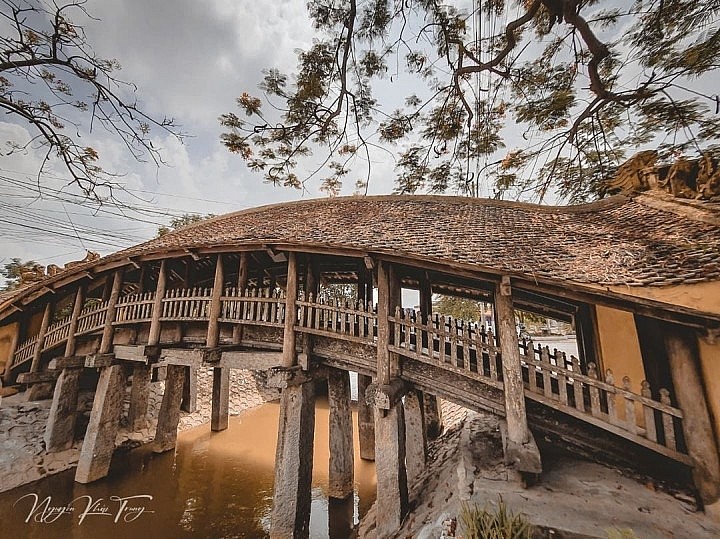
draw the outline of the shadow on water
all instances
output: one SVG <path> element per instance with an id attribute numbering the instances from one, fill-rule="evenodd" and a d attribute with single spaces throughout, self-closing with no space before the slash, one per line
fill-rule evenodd
<path id="1" fill-rule="evenodd" d="M 153 454 L 147 446 L 115 455 L 109 476 L 93 484 L 83 485 L 74 482 L 74 470 L 70 470 L 25 486 L 0 494 L 0 536 L 36 538 L 86 538 L 93 539 L 141 536 L 155 539 L 183 537 L 262 537 L 268 534 L 273 489 L 275 448 L 277 432 L 278 403 L 269 403 L 231 419 L 229 429 L 219 433 L 211 433 L 208 424 L 179 434 L 176 451 L 160 455 Z M 355 493 L 345 501 L 328 500 L 328 409 L 326 400 L 318 400 L 317 406 L 311 518 L 311 537 L 344 538 L 374 502 L 376 481 L 373 464 L 360 460 L 355 431 Z"/>

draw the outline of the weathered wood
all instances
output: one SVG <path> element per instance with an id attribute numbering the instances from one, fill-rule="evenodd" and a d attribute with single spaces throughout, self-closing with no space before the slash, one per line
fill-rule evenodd
<path id="1" fill-rule="evenodd" d="M 36 342 L 31 365 L 30 370 L 33 373 L 38 371 L 40 367 L 40 361 L 45 341 L 45 337 L 49 324 L 53 308 L 52 304 L 48 302 L 45 307 L 37 340 Z"/>
<path id="2" fill-rule="evenodd" d="M 189 366 L 197 368 L 202 366 L 203 362 L 216 363 L 218 362 L 222 354 L 221 350 L 217 348 L 211 349 L 206 348 L 184 349 L 168 349 L 164 348 L 160 354 L 160 360 L 168 364 Z"/>
<path id="3" fill-rule="evenodd" d="M 148 362 L 148 357 L 146 354 L 146 345 L 114 345 L 112 351 L 116 359 L 121 360 L 136 362 L 147 364 Z"/>
<path id="4" fill-rule="evenodd" d="M 133 366 L 132 381 L 130 404 L 128 412 L 128 423 L 132 431 L 136 432 L 146 427 L 147 423 L 147 415 L 149 399 L 151 378 L 151 367 L 146 364 L 137 364 Z"/>
<path id="5" fill-rule="evenodd" d="M 67 357 L 71 357 L 75 355 L 76 342 L 76 338 L 75 334 L 77 331 L 79 317 L 83 309 L 85 294 L 85 284 L 80 284 L 77 289 L 70 321 L 64 356 Z"/>
<path id="6" fill-rule="evenodd" d="M 163 299 L 165 298 L 166 288 L 166 262 L 164 258 L 160 265 L 153 306 L 148 341 L 149 346 L 159 344 L 161 332 L 161 322 L 160 320 L 163 314 Z"/>
<path id="7" fill-rule="evenodd" d="M 44 434 L 45 448 L 48 453 L 66 450 L 72 446 L 74 437 L 79 389 L 79 378 L 82 371 L 78 368 L 66 368 L 61 371 L 56 383 L 51 406 Z"/>
<path id="8" fill-rule="evenodd" d="M 246 290 L 249 280 L 249 253 L 245 251 L 240 252 L 238 269 L 237 290 L 241 293 Z M 233 326 L 233 335 L 232 340 L 234 344 L 238 344 L 242 342 L 243 334 L 243 327 L 240 323 Z M 241 311 L 245 305 L 243 301 L 239 307 Z"/>
<path id="9" fill-rule="evenodd" d="M 100 346 L 98 352 L 101 354 L 106 354 L 110 352 L 112 348 L 114 332 L 114 328 L 113 323 L 115 319 L 116 310 L 119 296 L 121 292 L 124 269 L 120 268 L 114 272 L 111 291 L 109 296 Z"/>
<path id="10" fill-rule="evenodd" d="M 249 349 L 247 350 L 223 351 L 217 367 L 226 367 L 236 369 L 259 370 L 267 370 L 273 367 L 281 365 L 282 361 L 282 352 L 262 351 Z"/>
<path id="11" fill-rule="evenodd" d="M 59 372 L 55 371 L 41 371 L 39 372 L 32 372 L 20 373 L 17 378 L 17 382 L 21 384 L 34 384 L 46 382 L 54 382 L 57 378 L 59 376 Z"/>
<path id="12" fill-rule="evenodd" d="M 295 327 L 297 323 L 297 310 L 296 305 L 298 289 L 297 260 L 295 252 L 290 252 L 288 255 L 286 299 L 283 346 L 283 356 L 282 365 L 286 367 L 291 367 L 297 363 L 297 356 Z"/>
<path id="13" fill-rule="evenodd" d="M 598 387 L 594 384 L 589 385 L 590 399 L 590 411 L 593 416 L 597 417 L 601 415 L 600 402 L 600 396 Z M 596 380 L 598 379 L 596 367 L 595 363 L 589 363 L 588 366 L 588 377 L 592 379 Z"/>
<path id="14" fill-rule="evenodd" d="M 168 364 L 165 382 L 165 388 L 158 417 L 158 422 L 152 450 L 156 453 L 161 453 L 173 449 L 175 446 L 177 438 L 177 431 L 180 415 L 180 406 L 182 398 L 182 389 L 184 381 L 184 368 L 180 365 Z"/>
<path id="15" fill-rule="evenodd" d="M 197 386 L 197 368 L 191 366 L 185 367 L 185 381 L 183 387 L 183 395 L 181 403 L 181 410 L 189 413 L 193 413 L 197 411 L 197 395 L 198 391 Z"/>
<path id="16" fill-rule="evenodd" d="M 413 485 L 425 468 L 427 455 L 427 439 L 425 425 L 423 395 L 420 391 L 415 390 L 408 392 L 405 396 L 403 405 L 405 420 L 406 450 L 406 469 L 408 485 Z"/>
<path id="17" fill-rule="evenodd" d="M 409 384 L 404 380 L 400 378 L 393 378 L 390 383 L 381 385 L 376 383 L 372 384 L 366 391 L 366 399 L 374 405 L 377 409 L 384 410 L 388 410 L 396 406 L 410 389 Z"/>
<path id="18" fill-rule="evenodd" d="M 51 359 L 48 365 L 48 369 L 53 370 L 60 370 L 68 368 L 79 368 L 84 367 L 85 363 L 85 356 L 74 356 L 70 357 L 60 357 Z"/>
<path id="19" fill-rule="evenodd" d="M 633 434 L 636 434 L 638 430 L 637 425 L 635 403 L 635 399 L 629 398 L 626 392 L 625 397 L 625 415 L 626 427 L 629 432 Z M 624 376 L 622 381 L 624 390 L 629 393 L 631 389 L 631 381 L 628 376 Z"/>
<path id="20" fill-rule="evenodd" d="M 655 443 L 657 440 L 657 434 L 654 409 L 643 404 L 643 414 L 645 426 L 646 437 Z M 652 399 L 652 394 L 649 382 L 645 379 L 641 384 L 641 392 L 642 396 L 648 399 Z"/>
<path id="21" fill-rule="evenodd" d="M 8 352 L 7 360 L 5 364 L 4 371 L 2 377 L 3 383 L 8 383 L 10 380 L 12 372 L 12 367 L 15 360 L 15 354 L 20 340 L 20 336 L 24 320 L 22 316 L 17 323 L 11 337 L 10 346 Z"/>
<path id="22" fill-rule="evenodd" d="M 125 391 L 125 375 L 121 365 L 113 365 L 102 369 L 94 398 L 92 410 L 79 459 L 75 476 L 75 481 L 82 483 L 89 483 L 106 476 L 109 469 L 119 425 Z"/>
<path id="23" fill-rule="evenodd" d="M 221 297 L 223 293 L 224 281 L 224 275 L 223 258 L 222 254 L 218 254 L 216 259 L 215 272 L 208 317 L 208 324 L 206 344 L 208 348 L 214 348 L 218 346 L 220 330 L 219 321 L 221 313 Z"/>
<path id="24" fill-rule="evenodd" d="M 694 460 L 693 477 L 703 503 L 709 505 L 717 503 L 720 499 L 720 459 L 717 440 L 714 435 L 701 374 L 696 340 L 694 331 L 683 328 L 675 324 L 666 324 L 664 328 L 664 336 L 677 402 L 683 413 L 682 427 L 689 454 Z"/>
<path id="25" fill-rule="evenodd" d="M 386 262 L 379 262 L 378 267 L 378 307 L 377 318 L 378 322 L 377 333 L 377 384 L 382 385 L 389 384 L 391 379 L 398 376 L 400 369 L 397 355 L 389 351 L 388 346 L 392 344 L 391 330 L 389 318 L 394 313 L 396 308 L 401 306 L 400 285 L 393 266 Z"/>
<path id="26" fill-rule="evenodd" d="M 282 391 L 278 427 L 278 440 L 276 449 L 274 492 L 270 528 L 270 539 L 305 538 L 309 537 L 309 528 L 314 441 L 315 409 L 315 395 L 313 382 L 288 387 Z"/>
<path id="27" fill-rule="evenodd" d="M 85 357 L 84 367 L 88 368 L 102 368 L 110 366 L 116 363 L 114 353 L 96 353 L 94 354 L 90 354 Z"/>
<path id="28" fill-rule="evenodd" d="M 672 450 L 677 450 L 677 445 L 673 419 L 670 415 L 663 413 L 662 418 L 663 431 L 665 440 L 665 445 Z M 659 391 L 660 399 L 661 403 L 667 405 L 671 405 L 670 393 L 668 389 L 662 387 Z"/>
<path id="29" fill-rule="evenodd" d="M 372 377 L 358 373 L 358 408 L 357 412 L 359 439 L 359 451 L 361 459 L 373 461 L 375 458 L 375 427 L 374 406 L 368 403 L 366 397 L 366 391 L 372 382 Z"/>
<path id="30" fill-rule="evenodd" d="M 329 436 L 329 476 L 328 495 L 333 498 L 344 499 L 353 492 L 354 476 L 354 456 L 352 416 L 350 406 L 351 401 L 349 372 L 342 370 L 329 368 L 328 373 Z"/>
<path id="31" fill-rule="evenodd" d="M 312 256 L 308 255 L 306 264 L 305 287 L 304 295 L 306 299 L 318 296 L 320 283 L 318 268 Z M 304 369 L 308 369 L 311 355 L 312 357 L 314 339 L 311 333 L 305 332 L 302 335 L 302 353 L 299 358 L 299 362 Z M 300 322 L 300 327 L 307 325 Z M 307 310 L 303 308 L 303 313 Z"/>
<path id="32" fill-rule="evenodd" d="M 214 367 L 213 372 L 212 403 L 211 418 L 211 431 L 221 431 L 228 428 L 229 418 L 229 398 L 230 376 L 230 369 L 226 368 L 220 368 Z"/>
<path id="33" fill-rule="evenodd" d="M 381 508 L 376 514 L 376 536 L 380 539 L 393 537 L 400 527 L 408 509 L 408 500 L 407 477 L 405 462 L 406 453 L 405 424 L 402 404 L 398 404 L 384 414 L 376 413 L 375 431 L 376 435 L 376 454 L 375 464 L 377 480 L 377 488 L 376 507 Z"/>

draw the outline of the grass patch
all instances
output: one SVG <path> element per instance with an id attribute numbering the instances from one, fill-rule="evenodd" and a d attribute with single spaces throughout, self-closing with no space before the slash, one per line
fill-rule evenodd
<path id="1" fill-rule="evenodd" d="M 463 503 L 460 510 L 459 523 L 464 539 L 531 539 L 533 535 L 533 527 L 523 514 L 515 514 L 509 510 L 501 496 L 496 508 L 490 508 L 487 504 L 482 508 L 475 503 L 471 504 Z"/>

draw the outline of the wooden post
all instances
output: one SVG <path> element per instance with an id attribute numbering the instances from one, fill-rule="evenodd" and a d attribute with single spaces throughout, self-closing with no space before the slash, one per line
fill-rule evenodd
<path id="1" fill-rule="evenodd" d="M 375 458 L 377 481 L 377 506 L 383 509 L 377 513 L 376 533 L 379 538 L 390 537 L 398 530 L 408 510 L 407 474 L 405 466 L 406 449 L 405 442 L 405 426 L 403 406 L 401 401 L 387 410 L 375 410 L 375 431 L 376 445 Z M 378 266 L 378 299 L 377 358 L 377 385 L 388 385 L 395 378 L 399 376 L 399 358 L 388 350 L 392 337 L 388 317 L 395 314 L 395 308 L 401 305 L 401 293 L 400 284 L 392 265 L 385 261 L 379 261 Z"/>
<path id="2" fill-rule="evenodd" d="M 37 340 L 35 346 L 30 372 L 38 372 L 40 365 L 40 360 L 44 345 L 45 337 L 52 313 L 53 307 L 49 301 L 45 307 Z"/>
<path id="3" fill-rule="evenodd" d="M 66 450 L 72 446 L 74 438 L 79 390 L 79 379 L 82 369 L 78 368 L 64 368 L 57 379 L 44 435 L 45 446 L 48 453 Z"/>
<path id="4" fill-rule="evenodd" d="M 164 391 L 158 418 L 158 422 L 154 441 L 153 452 L 160 453 L 173 449 L 175 447 L 177 436 L 177 431 L 180 415 L 180 407 L 182 396 L 182 389 L 184 381 L 184 366 L 180 365 L 168 364 Z"/>
<path id="5" fill-rule="evenodd" d="M 305 296 L 306 302 L 311 294 L 317 300 L 320 284 L 317 269 L 310 254 L 308 254 L 305 281 Z M 313 336 L 308 333 L 302 333 L 302 345 L 303 353 L 299 359 L 300 364 L 304 370 L 309 369 L 312 354 L 313 340 Z"/>
<path id="6" fill-rule="evenodd" d="M 249 253 L 246 251 L 242 251 L 240 255 L 238 270 L 237 289 L 239 294 L 242 295 L 248 286 L 249 276 Z M 233 326 L 233 335 L 232 339 L 234 344 L 240 344 L 242 341 L 243 331 L 243 327 L 240 323 Z"/>
<path id="7" fill-rule="evenodd" d="M 684 328 L 676 324 L 666 323 L 664 327 L 664 337 L 677 403 L 683 412 L 682 427 L 689 454 L 694 459 L 693 478 L 707 512 L 709 506 L 713 506 L 712 512 L 714 517 L 720 517 L 720 465 L 718 453 L 718 445 L 714 435 L 700 369 L 696 338 L 692 330 Z"/>
<path id="8" fill-rule="evenodd" d="M 68 334 L 64 356 L 69 357 L 74 356 L 76 347 L 76 338 L 75 334 L 77 331 L 78 320 L 83 308 L 85 296 L 85 285 L 81 284 L 78 288 L 76 294 L 68 330 Z"/>
<path id="9" fill-rule="evenodd" d="M 296 364 L 297 360 L 296 337 L 295 326 L 297 322 L 297 309 L 296 304 L 298 287 L 296 254 L 289 251 L 288 256 L 287 282 L 286 291 L 286 302 L 284 332 L 282 363 L 283 367 L 290 367 Z"/>
<path id="10" fill-rule="evenodd" d="M 214 348 L 218 346 L 220 329 L 219 324 L 219 319 L 221 312 L 221 297 L 223 292 L 224 280 L 223 259 L 221 254 L 217 254 L 215 275 L 210 306 L 206 346 L 209 348 Z"/>
<path id="11" fill-rule="evenodd" d="M 22 318 L 17 321 L 16 323 L 15 331 L 13 331 L 10 346 L 8 353 L 7 361 L 5 365 L 3 376 L 3 383 L 9 383 L 11 376 L 11 370 L 14 360 L 16 350 L 19 343 L 22 326 Z"/>
<path id="12" fill-rule="evenodd" d="M 226 367 L 219 368 L 215 367 L 213 371 L 212 405 L 211 412 L 211 431 L 221 431 L 228 428 L 229 418 L 229 396 L 230 374 L 230 368 Z"/>
<path id="13" fill-rule="evenodd" d="M 329 429 L 329 497 L 344 499 L 353 492 L 354 476 L 354 454 L 352 416 L 350 406 L 351 401 L 349 372 L 329 367 L 328 382 Z"/>
<path id="14" fill-rule="evenodd" d="M 528 426 L 526 413 L 521 363 L 509 277 L 503 277 L 502 282 L 497 284 L 494 295 L 495 301 L 496 323 L 501 352 L 507 431 L 507 435 L 504 444 L 506 462 L 513 464 L 517 470 L 522 472 L 541 473 L 541 467 L 540 454 Z"/>
<path id="15" fill-rule="evenodd" d="M 407 393 L 404 398 L 405 429 L 406 433 L 406 459 L 407 479 L 408 485 L 414 484 L 424 469 L 426 464 L 427 450 L 427 440 L 425 427 L 423 398 L 424 394 L 416 389 Z"/>
<path id="16" fill-rule="evenodd" d="M 105 321 L 99 353 L 104 354 L 110 353 L 113 344 L 114 328 L 113 323 L 115 320 L 116 308 L 121 289 L 123 277 L 123 270 L 122 268 L 115 271 L 113 281 L 112 287 L 108 301 Z"/>
<path id="17" fill-rule="evenodd" d="M 95 395 L 91 414 L 78 463 L 75 477 L 75 481 L 82 483 L 88 483 L 106 476 L 109 470 L 110 463 L 115 447 L 115 440 L 117 436 L 125 391 L 125 375 L 121 365 L 112 365 L 102 368 Z"/>
<path id="18" fill-rule="evenodd" d="M 372 378 L 369 376 L 358 374 L 358 410 L 357 415 L 358 421 L 359 443 L 359 450 L 361 459 L 375 461 L 375 413 L 374 406 L 368 404 L 366 400 L 366 389 L 372 383 Z"/>
<path id="19" fill-rule="evenodd" d="M 163 305 L 163 300 L 165 295 L 166 285 L 166 261 L 162 259 L 160 266 L 154 299 L 148 341 L 148 345 L 156 345 L 160 342 L 161 330 L 161 325 L 160 318 L 162 317 Z"/>

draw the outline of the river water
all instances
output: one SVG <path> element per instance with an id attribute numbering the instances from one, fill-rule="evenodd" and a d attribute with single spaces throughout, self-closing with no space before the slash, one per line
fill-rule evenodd
<path id="1" fill-rule="evenodd" d="M 134 536 L 153 539 L 191 537 L 263 537 L 268 535 L 274 476 L 274 462 L 279 407 L 277 403 L 269 403 L 231 418 L 227 431 L 215 433 L 206 425 L 179 434 L 176 450 L 158 456 L 145 447 L 115 455 L 108 478 L 86 485 L 73 482 L 74 470 L 70 470 L 25 486 L 0 494 L 0 537 L 25 538 L 83 538 L 96 539 Z M 357 433 L 355 428 L 355 493 L 345 501 L 328 500 L 328 409 L 326 400 L 319 398 L 316 409 L 315 452 L 314 459 L 311 522 L 311 537 L 345 538 L 350 529 L 374 502 L 376 484 L 374 464 L 359 459 Z"/>

